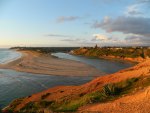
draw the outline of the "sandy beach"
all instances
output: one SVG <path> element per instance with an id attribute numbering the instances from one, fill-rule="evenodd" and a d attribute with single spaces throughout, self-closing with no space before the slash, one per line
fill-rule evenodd
<path id="1" fill-rule="evenodd" d="M 28 72 L 38 74 L 56 75 L 67 76 L 96 76 L 101 74 L 102 73 L 93 67 L 80 62 L 68 60 L 62 59 L 57 58 L 50 55 L 45 55 L 41 53 L 33 51 L 18 51 L 22 53 L 22 57 L 9 63 L 0 65 L 0 68 L 7 69 L 11 69 L 23 72 Z"/>

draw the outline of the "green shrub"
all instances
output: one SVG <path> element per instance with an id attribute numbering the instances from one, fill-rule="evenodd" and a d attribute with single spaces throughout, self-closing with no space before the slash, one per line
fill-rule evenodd
<path id="1" fill-rule="evenodd" d="M 46 108 L 52 104 L 53 103 L 55 102 L 53 101 L 40 101 L 40 105 L 45 108 Z"/>
<path id="2" fill-rule="evenodd" d="M 20 98 L 18 99 L 17 99 L 11 102 L 11 103 L 7 109 L 6 107 L 6 111 L 8 111 L 8 113 L 13 113 L 14 109 L 21 103 L 24 98 Z"/>
<path id="3" fill-rule="evenodd" d="M 30 102 L 26 104 L 19 112 L 20 113 L 43 113 L 43 110 L 42 110 L 40 105 L 38 103 L 34 102 Z"/>
<path id="4" fill-rule="evenodd" d="M 47 98 L 50 94 L 51 93 L 47 93 L 43 95 L 42 94 L 41 99 L 43 99 Z"/>

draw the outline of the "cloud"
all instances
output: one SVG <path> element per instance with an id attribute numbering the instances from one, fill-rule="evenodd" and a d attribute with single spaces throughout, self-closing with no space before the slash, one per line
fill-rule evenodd
<path id="1" fill-rule="evenodd" d="M 144 14 L 142 12 L 135 10 L 132 10 L 128 11 L 128 14 L 133 15 L 139 15 Z"/>
<path id="2" fill-rule="evenodd" d="M 103 19 L 103 21 L 99 22 L 97 21 L 93 23 L 92 27 L 96 28 L 100 28 L 105 30 L 107 32 L 121 32 L 125 34 L 135 34 L 147 36 L 150 36 L 150 18 L 138 17 L 129 17 L 121 16 L 123 17 L 119 17 L 115 19 L 108 18 L 108 17 Z"/>
<path id="3" fill-rule="evenodd" d="M 79 42 L 81 40 L 79 39 L 64 39 L 60 41 L 72 42 Z"/>
<path id="4" fill-rule="evenodd" d="M 87 38 L 87 39 L 80 38 L 72 39 L 67 38 L 67 39 L 60 40 L 66 42 L 70 44 L 76 45 L 77 46 L 81 46 L 79 47 L 84 46 L 93 46 L 97 43 L 94 41 L 92 41 Z"/>
<path id="5" fill-rule="evenodd" d="M 98 34 L 91 40 L 95 41 L 99 41 L 102 42 L 106 44 L 110 44 L 110 42 L 113 46 L 114 44 L 129 45 L 150 45 L 150 19 L 149 12 L 147 12 L 150 8 L 150 0 L 135 0 L 133 4 L 129 5 L 126 9 L 124 13 L 125 15 L 114 18 L 112 18 L 108 16 L 104 17 L 101 21 L 97 20 L 92 23 L 91 26 L 92 28 L 104 30 L 105 32 L 109 34 L 110 35 L 106 35 L 105 37 Z M 122 34 L 121 37 L 116 36 L 119 38 L 117 39 L 116 40 L 114 36 L 110 36 L 113 34 Z M 98 37 L 100 38 L 97 38 Z"/>
<path id="6" fill-rule="evenodd" d="M 129 34 L 125 39 L 126 42 L 129 43 L 143 45 L 149 45 L 150 43 L 150 38 L 145 37 L 145 36 L 133 34 Z"/>
<path id="7" fill-rule="evenodd" d="M 73 39 L 67 38 L 60 41 L 63 41 L 74 44 L 81 44 L 92 43 L 90 42 L 94 43 L 92 41 L 87 38 L 88 39 L 82 38 L 73 38 L 75 39 L 71 38 Z"/>
<path id="8" fill-rule="evenodd" d="M 139 4 L 135 4 L 133 5 L 128 6 L 126 11 L 125 12 L 126 15 L 129 16 L 142 16 L 142 14 L 145 14 L 141 12 L 140 9 L 141 6 Z"/>
<path id="9" fill-rule="evenodd" d="M 118 17 L 114 19 L 113 19 L 109 17 L 105 17 L 102 21 L 95 21 L 92 26 L 92 27 L 97 29 L 98 28 L 105 30 L 107 33 L 111 34 L 113 32 L 119 32 L 123 33 L 123 37 L 120 37 L 120 40 L 115 39 L 115 37 L 114 36 L 110 37 L 104 37 L 100 35 L 95 35 L 96 39 L 95 40 L 99 39 L 97 38 L 103 39 L 100 41 L 111 43 L 109 42 L 113 42 L 112 44 L 118 43 L 126 45 L 149 45 L 150 43 L 150 18 L 142 17 L 132 17 L 120 16 L 122 17 Z"/>
<path id="10" fill-rule="evenodd" d="M 105 24 L 110 23 L 111 19 L 111 18 L 107 16 L 103 18 L 105 19 L 102 20 L 102 22 L 97 21 L 97 20 L 93 23 L 91 27 L 94 28 L 101 28 L 102 24 L 104 25 Z"/>
<path id="11" fill-rule="evenodd" d="M 54 34 L 48 34 L 44 36 L 49 37 L 72 37 L 74 36 L 66 35 Z"/>
<path id="12" fill-rule="evenodd" d="M 62 16 L 56 19 L 58 20 L 55 20 L 59 23 L 63 23 L 65 22 L 74 21 L 80 19 L 80 17 L 76 16 Z"/>
<path id="13" fill-rule="evenodd" d="M 93 38 L 88 38 L 84 39 L 78 38 L 73 39 L 67 38 L 60 41 L 62 41 L 66 42 L 70 44 L 75 44 L 80 46 L 84 45 L 82 46 L 95 46 L 93 45 L 98 44 L 100 46 L 135 46 L 133 45 L 137 46 L 144 45 L 149 45 L 150 41 L 150 39 L 145 38 L 139 35 L 131 34 L 126 35 L 126 38 L 121 38 L 123 39 L 115 38 L 119 35 L 115 34 L 117 35 L 112 35 L 108 36 L 108 34 L 104 35 L 105 34 L 93 34 L 93 36 L 92 34 Z"/>
<path id="14" fill-rule="evenodd" d="M 98 41 L 96 40 L 103 41 L 108 41 L 108 37 L 104 36 L 106 35 L 97 34 L 93 34 L 94 39 L 93 37 L 92 41 Z"/>
<path id="15" fill-rule="evenodd" d="M 135 3 L 132 4 L 127 7 L 125 11 L 125 15 L 128 16 L 138 16 L 149 17 L 149 15 L 150 13 L 146 11 L 150 10 L 150 0 L 136 0 Z"/>
<path id="16" fill-rule="evenodd" d="M 150 0 L 137 0 L 138 3 L 143 3 L 150 4 Z"/>
<path id="17" fill-rule="evenodd" d="M 111 35 L 110 37 L 107 33 L 106 35 L 100 34 L 93 34 L 93 38 L 90 40 L 93 42 L 104 43 L 108 43 L 106 44 L 111 43 L 117 43 L 121 41 L 123 40 L 119 40 L 117 37 L 116 39 L 116 36 Z"/>

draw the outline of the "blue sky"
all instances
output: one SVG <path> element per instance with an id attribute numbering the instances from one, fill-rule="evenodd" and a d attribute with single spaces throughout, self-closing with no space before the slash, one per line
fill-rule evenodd
<path id="1" fill-rule="evenodd" d="M 148 12 L 150 5 L 150 0 L 0 0 L 0 47 L 23 46 L 77 46 L 93 46 L 97 44 L 101 46 L 118 46 L 122 45 L 126 46 L 131 45 L 149 45 L 150 41 L 150 12 Z"/>

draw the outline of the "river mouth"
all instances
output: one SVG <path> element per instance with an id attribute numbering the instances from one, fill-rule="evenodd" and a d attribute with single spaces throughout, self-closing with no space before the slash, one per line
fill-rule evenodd
<path id="1" fill-rule="evenodd" d="M 89 65 L 94 67 L 102 72 L 106 74 L 111 74 L 121 70 L 124 69 L 134 66 L 136 63 L 126 61 L 113 59 L 109 60 L 107 59 L 93 58 L 89 57 L 77 56 L 66 53 L 58 52 L 60 53 L 52 53 L 52 55 L 59 58 L 72 60 L 81 62 Z"/>
<path id="2" fill-rule="evenodd" d="M 31 95 L 55 86 L 70 85 L 80 85 L 88 82 L 95 78 L 94 76 L 70 76 L 72 77 L 66 76 L 49 75 L 35 74 L 23 72 L 20 72 L 12 70 L 6 69 L 0 69 L 0 107 L 2 108 L 6 106 L 13 100 L 17 98 L 19 98 Z M 71 55 L 64 53 L 53 53 L 53 55 L 59 58 L 67 59 L 72 60 L 79 61 L 92 66 L 103 72 L 107 73 L 107 74 L 116 72 L 122 69 L 124 69 L 132 66 L 135 64 L 124 62 L 119 62 L 101 59 L 92 59 L 84 57 L 77 56 Z"/>

